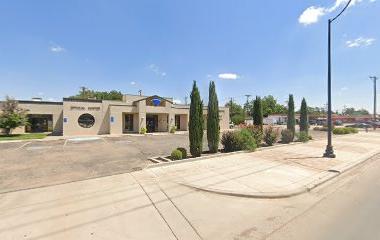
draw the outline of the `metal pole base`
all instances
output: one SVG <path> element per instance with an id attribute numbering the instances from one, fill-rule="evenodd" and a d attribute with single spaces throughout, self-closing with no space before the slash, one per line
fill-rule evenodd
<path id="1" fill-rule="evenodd" d="M 334 153 L 333 147 L 331 146 L 326 146 L 326 149 L 324 155 L 323 153 L 323 157 L 330 158 L 335 158 L 336 156 Z"/>

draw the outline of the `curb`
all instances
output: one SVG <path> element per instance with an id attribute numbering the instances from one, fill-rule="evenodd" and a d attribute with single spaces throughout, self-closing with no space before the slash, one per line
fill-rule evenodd
<path id="1" fill-rule="evenodd" d="M 352 163 L 346 164 L 342 164 L 328 170 L 322 172 L 317 175 L 318 179 L 310 182 L 301 187 L 296 188 L 291 190 L 280 192 L 257 192 L 245 193 L 233 191 L 227 191 L 206 187 L 202 187 L 197 185 L 189 184 L 181 182 L 176 182 L 179 184 L 191 188 L 202 191 L 223 195 L 231 196 L 248 198 L 269 199 L 276 199 L 287 198 L 299 195 L 310 191 L 323 184 L 356 167 L 377 155 L 379 155 L 380 151 L 375 151 L 367 156 L 362 158 Z"/>
<path id="2" fill-rule="evenodd" d="M 261 147 L 252 152 L 244 150 L 226 153 L 217 153 L 199 157 L 173 161 L 160 163 L 154 163 L 149 165 L 144 169 L 149 169 L 153 168 L 164 167 L 183 163 L 183 164 L 197 161 L 210 159 L 214 158 L 227 156 L 240 154 L 245 153 L 251 153 L 268 150 L 276 148 L 279 148 L 293 145 L 304 144 L 301 142 L 291 142 L 293 143 L 285 144 L 280 144 L 272 146 Z M 163 157 L 161 156 L 157 156 L 155 157 L 151 157 L 154 158 Z M 314 141 L 316 140 L 311 140 L 308 142 Z M 147 159 L 150 160 L 151 158 Z"/>

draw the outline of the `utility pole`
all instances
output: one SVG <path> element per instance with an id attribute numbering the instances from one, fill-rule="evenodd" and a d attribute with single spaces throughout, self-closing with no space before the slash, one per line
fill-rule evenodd
<path id="1" fill-rule="evenodd" d="M 370 79 L 372 79 L 374 84 L 374 110 L 373 114 L 374 122 L 376 122 L 377 118 L 377 112 L 376 114 L 377 106 L 377 81 L 378 77 L 374 76 L 370 76 Z M 374 126 L 376 126 L 375 124 Z"/>
<path id="2" fill-rule="evenodd" d="M 245 95 L 247 99 L 246 104 L 246 114 L 249 115 L 249 98 L 253 95 L 247 94 Z"/>
<path id="3" fill-rule="evenodd" d="M 142 90 L 138 90 L 139 97 L 140 96 L 142 96 Z"/>
<path id="4" fill-rule="evenodd" d="M 188 97 L 186 96 L 185 96 L 185 104 L 186 106 L 188 104 L 187 99 L 188 101 Z"/>

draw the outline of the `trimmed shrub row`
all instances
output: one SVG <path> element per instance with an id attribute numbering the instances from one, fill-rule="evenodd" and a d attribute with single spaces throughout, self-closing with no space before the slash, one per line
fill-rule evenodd
<path id="1" fill-rule="evenodd" d="M 354 128 L 348 127 L 343 127 L 341 128 L 335 128 L 333 131 L 334 134 L 339 135 L 349 134 L 354 133 L 358 133 L 358 130 Z"/>

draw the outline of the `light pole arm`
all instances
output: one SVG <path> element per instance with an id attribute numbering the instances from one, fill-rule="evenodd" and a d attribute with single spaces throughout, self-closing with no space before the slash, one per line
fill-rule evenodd
<path id="1" fill-rule="evenodd" d="M 337 16 L 330 20 L 332 22 L 336 20 L 342 13 L 343 15 L 343 13 L 349 6 L 352 1 L 353 0 L 349 0 L 347 4 L 346 5 L 342 10 Z"/>

